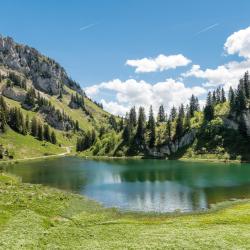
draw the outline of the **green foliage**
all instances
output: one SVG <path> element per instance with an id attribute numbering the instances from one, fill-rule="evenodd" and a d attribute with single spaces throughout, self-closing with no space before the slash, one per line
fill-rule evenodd
<path id="1" fill-rule="evenodd" d="M 189 108 L 189 112 L 188 112 L 191 118 L 193 117 L 196 111 L 199 111 L 200 107 L 199 108 L 199 103 L 198 98 L 193 95 L 192 95 L 190 99 Z"/>
<path id="2" fill-rule="evenodd" d="M 74 94 L 71 95 L 71 99 L 69 105 L 72 108 L 83 108 L 81 109 L 85 110 L 84 97 L 79 95 L 77 92 L 74 96 Z M 62 95 L 60 95 L 61 97 L 62 99 Z"/>
<path id="3" fill-rule="evenodd" d="M 184 119 L 184 114 L 185 116 L 184 109 L 183 105 L 181 105 L 179 109 L 179 113 L 177 118 L 176 125 L 175 138 L 178 139 L 183 135 L 184 131 L 183 123 Z"/>
<path id="4" fill-rule="evenodd" d="M 114 131 L 110 131 L 112 132 L 107 133 L 100 138 L 100 136 L 96 141 L 96 143 L 92 146 L 91 151 L 93 155 L 100 156 L 105 156 L 109 155 L 110 156 L 114 155 L 115 152 L 121 138 L 120 139 L 120 135 L 116 134 Z"/>
<path id="5" fill-rule="evenodd" d="M 157 117 L 157 123 L 165 122 L 166 119 L 164 107 L 165 106 L 161 105 L 160 104 L 159 109 Z"/>
<path id="6" fill-rule="evenodd" d="M 118 124 L 117 123 L 114 115 L 110 115 L 109 120 L 109 124 L 113 130 L 114 128 L 115 132 L 118 128 Z"/>
<path id="7" fill-rule="evenodd" d="M 156 137 L 155 126 L 155 122 L 152 106 L 150 106 L 149 118 L 148 121 L 147 128 L 149 132 L 149 147 L 153 147 L 155 143 Z M 162 113 L 161 115 L 165 116 L 163 115 Z"/>
<path id="8" fill-rule="evenodd" d="M 80 136 L 77 140 L 76 149 L 76 151 L 79 152 L 83 151 L 89 148 L 95 143 L 96 139 L 96 135 L 94 130 L 90 131 L 89 131 L 81 137 Z"/>
<path id="9" fill-rule="evenodd" d="M 220 103 L 214 107 L 214 115 L 217 116 L 222 116 L 227 117 L 229 115 L 230 111 L 230 107 L 228 102 L 222 102 L 224 103 Z"/>
<path id="10" fill-rule="evenodd" d="M 51 142 L 52 144 L 56 144 L 57 142 L 57 140 L 56 135 L 54 131 L 52 131 L 51 136 Z"/>
<path id="11" fill-rule="evenodd" d="M 9 80 L 7 84 L 9 84 L 10 86 L 11 83 L 16 86 L 20 86 L 18 87 L 25 89 L 26 91 L 27 87 L 25 79 L 23 79 L 18 75 L 13 72 L 9 72 L 8 76 L 8 80 Z"/>
<path id="12" fill-rule="evenodd" d="M 28 107 L 33 108 L 35 107 L 36 101 L 35 102 L 36 97 L 36 93 L 34 88 L 30 88 L 27 92 L 24 102 L 24 105 L 25 103 Z"/>

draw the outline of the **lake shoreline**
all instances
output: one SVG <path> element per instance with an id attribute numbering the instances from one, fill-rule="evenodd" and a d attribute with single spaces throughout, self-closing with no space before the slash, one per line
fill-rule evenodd
<path id="1" fill-rule="evenodd" d="M 182 212 L 177 209 L 171 212 L 165 212 L 143 211 L 135 211 L 123 209 L 120 209 L 116 207 L 106 207 L 99 202 L 95 200 L 90 198 L 83 194 L 80 194 L 58 188 L 43 184 L 37 184 L 26 182 L 22 182 L 22 178 L 16 175 L 5 172 L 0 172 L 0 183 L 2 177 L 6 178 L 11 180 L 11 184 L 16 182 L 22 185 L 28 185 L 36 190 L 39 186 L 43 187 L 52 192 L 55 191 L 58 193 L 63 193 L 67 196 L 74 196 L 84 199 L 87 203 L 91 204 L 95 204 L 102 208 L 102 209 L 117 213 L 123 216 L 127 215 L 137 217 L 135 218 L 142 217 L 150 217 L 154 218 L 158 217 L 163 218 L 163 217 L 170 218 L 175 217 L 190 216 L 188 215 L 195 216 L 204 215 L 214 213 L 224 209 L 229 208 L 235 205 L 241 204 L 250 203 L 250 198 L 240 199 L 231 199 L 212 204 L 210 208 L 193 211 Z"/>
<path id="2" fill-rule="evenodd" d="M 39 156 L 31 158 L 12 159 L 4 160 L 0 160 L 0 165 L 3 164 L 18 164 L 18 162 L 22 162 L 26 161 L 28 162 L 45 159 L 50 158 L 73 157 L 71 156 L 76 157 L 82 159 L 103 160 L 120 160 L 118 159 L 125 160 L 147 160 L 174 161 L 172 160 L 176 161 L 197 162 L 203 162 L 220 163 L 229 164 L 233 163 L 237 164 L 246 163 L 250 163 L 249 161 L 231 160 L 227 160 L 215 158 L 214 159 L 204 158 L 188 158 L 184 157 L 177 159 L 172 159 L 160 158 L 144 156 L 85 156 L 69 153 L 71 154 L 65 154 L 55 155 Z"/>
<path id="3" fill-rule="evenodd" d="M 185 157 L 177 159 L 171 159 L 161 158 L 142 156 L 124 156 L 120 157 L 116 156 L 86 156 L 74 155 L 74 156 L 85 159 L 102 160 L 113 160 L 115 159 L 120 160 L 118 159 L 127 160 L 125 159 L 132 160 L 151 160 L 170 161 L 178 161 L 197 162 L 202 162 L 221 163 L 229 164 L 231 163 L 235 163 L 239 164 L 244 163 L 249 163 L 248 161 L 230 160 L 219 159 L 213 158 L 215 159 L 203 158 L 187 158 Z"/>

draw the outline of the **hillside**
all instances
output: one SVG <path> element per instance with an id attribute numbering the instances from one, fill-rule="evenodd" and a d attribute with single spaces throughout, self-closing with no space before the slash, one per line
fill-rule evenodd
<path id="1" fill-rule="evenodd" d="M 239 86 L 235 89 L 230 88 L 229 93 L 227 98 L 223 88 L 219 87 L 208 94 L 206 104 L 204 108 L 200 107 L 198 98 L 191 96 L 189 104 L 184 107 L 183 104 L 178 107 L 172 107 L 170 113 L 166 115 L 163 104 L 160 106 L 157 116 L 153 113 L 152 106 L 148 117 L 147 118 L 143 107 L 140 107 L 138 111 L 133 107 L 124 119 L 121 132 L 117 135 L 111 135 L 98 141 L 87 151 L 83 153 L 86 155 L 106 155 L 119 156 L 136 156 L 153 158 L 176 159 L 184 158 L 187 159 L 199 159 L 229 161 L 229 160 L 246 161 L 250 161 L 250 82 L 248 72 L 246 72 L 243 78 L 239 80 Z M 112 147 L 113 151 L 99 149 L 104 147 Z M 118 128 L 117 132 L 121 131 Z"/>
<path id="2" fill-rule="evenodd" d="M 0 123 L 1 127 L 0 136 L 1 154 L 4 159 L 13 158 L 17 159 L 29 156 L 35 156 L 60 153 L 65 151 L 64 146 L 71 146 L 74 151 L 77 137 L 82 137 L 89 132 L 98 134 L 102 127 L 107 127 L 109 114 L 103 110 L 101 105 L 90 100 L 84 93 L 78 84 L 72 80 L 58 63 L 51 59 L 41 54 L 36 50 L 25 45 L 18 44 L 8 37 L 0 37 L 0 96 L 2 100 L 7 106 L 7 111 L 1 107 L 1 118 Z M 43 130 L 48 126 L 50 133 L 54 132 L 56 137 L 56 143 L 52 143 L 44 138 L 39 139 L 37 134 L 32 135 L 32 121 L 35 116 L 38 124 L 42 124 Z M 28 128 L 21 128 L 22 124 L 18 127 L 11 123 L 11 110 L 14 114 L 14 108 L 21 112 L 21 123 L 27 123 Z M 3 114 L 5 120 L 3 122 Z"/>
<path id="3" fill-rule="evenodd" d="M 172 107 L 169 115 L 164 111 L 164 104 L 160 106 L 156 117 L 151 106 L 148 117 L 143 107 L 136 108 L 132 107 L 129 113 L 123 118 L 116 117 L 103 110 L 102 105 L 92 101 L 85 94 L 78 84 L 69 77 L 64 69 L 55 61 L 41 54 L 35 49 L 17 43 L 8 37 L 0 37 L 0 158 L 5 159 L 16 159 L 61 153 L 65 152 L 65 146 L 70 147 L 72 151 L 76 151 L 83 156 L 112 156 L 121 157 L 128 156 L 175 159 L 183 158 L 192 159 L 219 159 L 224 161 L 233 160 L 250 161 L 250 83 L 248 71 L 240 81 L 237 89 L 231 89 L 227 98 L 224 89 L 220 87 L 208 93 L 206 106 L 201 109 L 198 98 L 192 95 L 188 105 L 182 104 L 178 107 Z"/>

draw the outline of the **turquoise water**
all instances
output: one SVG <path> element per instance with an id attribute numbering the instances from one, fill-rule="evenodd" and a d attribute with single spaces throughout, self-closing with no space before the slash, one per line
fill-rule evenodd
<path id="1" fill-rule="evenodd" d="M 156 160 L 85 160 L 78 158 L 70 157 L 31 162 L 25 162 L 6 167 L 6 170 L 21 177 L 24 182 L 45 184 L 51 186 L 85 195 L 101 203 L 107 207 L 117 207 L 124 210 L 141 211 L 172 212 L 176 210 L 184 211 L 195 211 L 209 208 L 212 204 L 231 199 L 247 198 L 250 197 L 250 164 L 201 163 L 176 161 Z"/>

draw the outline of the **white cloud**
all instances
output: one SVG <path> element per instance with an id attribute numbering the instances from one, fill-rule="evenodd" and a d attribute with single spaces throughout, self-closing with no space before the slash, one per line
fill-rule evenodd
<path id="1" fill-rule="evenodd" d="M 230 86 L 237 87 L 239 80 L 243 76 L 246 71 L 249 71 L 250 67 L 250 26 L 248 28 L 238 31 L 229 36 L 226 41 L 224 45 L 224 49 L 226 53 L 231 55 L 236 54 L 245 58 L 244 60 L 240 61 L 232 61 L 225 64 L 217 67 L 213 69 L 208 68 L 203 70 L 201 69 L 200 65 L 193 65 L 190 70 L 182 74 L 183 77 L 194 77 L 199 78 L 205 80 L 204 87 L 216 87 L 220 85 L 224 86 L 227 91 Z"/>
<path id="2" fill-rule="evenodd" d="M 111 113 L 115 115 L 119 115 L 122 116 L 128 112 L 129 110 L 129 108 L 124 106 L 125 105 L 122 105 L 117 102 L 110 101 L 110 102 L 107 101 L 103 99 L 101 99 L 101 103 L 102 103 L 104 109 Z"/>
<path id="3" fill-rule="evenodd" d="M 137 107 L 142 106 L 146 108 L 146 112 L 148 110 L 150 105 L 152 104 L 156 112 L 159 106 L 159 105 L 163 104 L 168 111 L 173 105 L 178 106 L 182 103 L 187 103 L 192 94 L 197 96 L 201 96 L 207 92 L 203 87 L 196 86 L 192 87 L 186 87 L 183 82 L 176 81 L 173 79 L 166 79 L 165 81 L 156 83 L 157 84 L 151 84 L 144 81 L 137 81 L 134 79 L 130 79 L 123 82 L 119 79 L 116 79 L 111 81 L 88 87 L 85 90 L 88 95 L 93 98 L 100 93 L 100 90 L 104 91 L 107 90 L 115 92 L 115 101 L 111 102 L 106 102 L 105 100 L 101 100 L 106 110 L 114 114 L 124 115 L 128 111 L 128 107 L 135 105 Z"/>
<path id="4" fill-rule="evenodd" d="M 246 60 L 246 61 L 239 62 L 235 61 L 230 62 L 224 65 L 218 66 L 217 68 L 213 69 L 208 69 L 210 68 L 203 70 L 201 69 L 200 65 L 193 65 L 191 69 L 191 70 L 188 71 L 182 74 L 183 77 L 194 77 L 206 80 L 206 82 L 202 85 L 205 87 L 216 87 L 220 85 L 224 86 L 226 90 L 228 90 L 230 86 L 235 87 L 238 85 L 239 80 L 248 69 L 249 71 L 250 65 L 250 60 Z"/>
<path id="5" fill-rule="evenodd" d="M 234 33 L 228 37 L 224 45 L 224 48 L 227 53 L 231 55 L 233 54 L 237 54 L 245 58 L 250 58 L 250 27 L 248 27 L 248 28 L 240 30 Z"/>
<path id="6" fill-rule="evenodd" d="M 170 69 L 174 69 L 177 67 L 181 66 L 185 66 L 192 62 L 190 60 L 181 54 L 167 56 L 162 54 L 160 55 L 159 55 L 155 58 L 145 58 L 133 60 L 127 60 L 125 64 L 136 68 L 135 71 L 136 73 L 140 73 L 153 72 L 166 70 Z"/>

